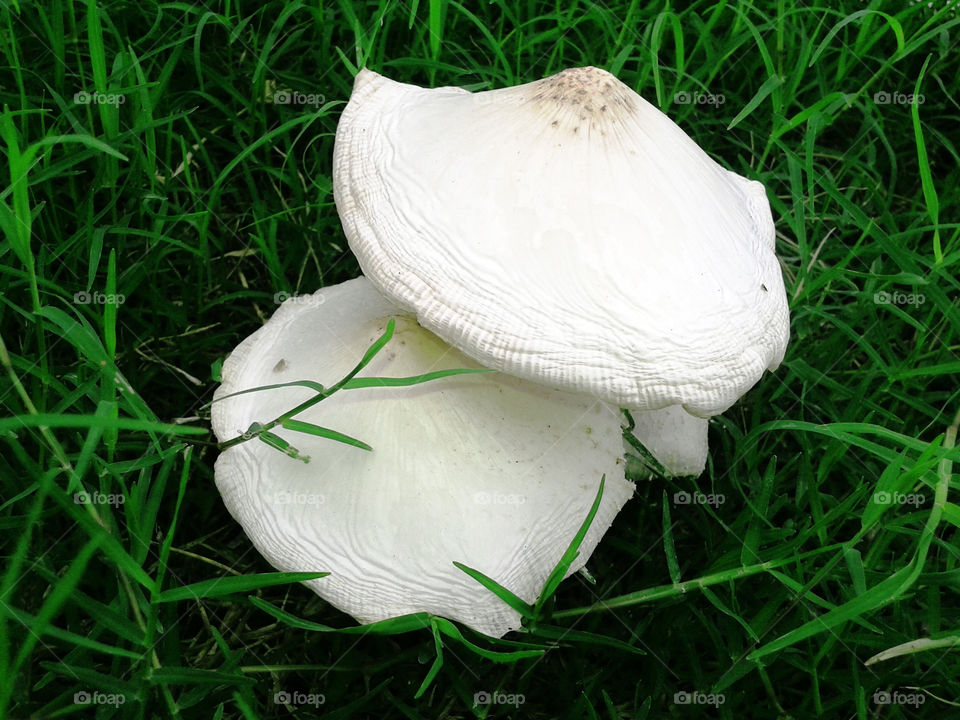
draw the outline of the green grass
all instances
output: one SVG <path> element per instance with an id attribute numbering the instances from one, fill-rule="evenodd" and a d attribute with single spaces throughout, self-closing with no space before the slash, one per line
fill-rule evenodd
<path id="1" fill-rule="evenodd" d="M 0 239 L 0 718 L 94 716 L 74 695 L 99 693 L 96 718 L 463 717 L 947 718 L 960 712 L 960 490 L 952 473 L 960 395 L 960 155 L 960 17 L 952 5 L 901 2 L 709 3 L 673 11 L 668 4 L 417 2 L 74 4 L 51 0 L 0 9 Z M 700 479 L 643 480 L 589 563 L 590 572 L 561 583 L 524 632 L 493 641 L 442 619 L 417 616 L 362 628 L 261 559 L 221 504 L 211 473 L 217 453 L 207 411 L 223 356 L 273 314 L 279 294 L 308 292 L 358 275 L 332 204 L 330 166 L 336 121 L 360 65 L 415 83 L 484 89 L 531 81 L 569 66 L 604 66 L 660 107 L 722 164 L 767 186 L 792 310 L 791 343 L 782 366 L 711 424 L 709 469 Z M 715 505 L 676 503 L 676 492 L 713 494 Z M 677 705 L 675 694 L 687 692 L 722 704 Z M 300 94 L 308 104 L 269 103 L 281 90 Z M 504 704 L 473 705 L 480 692 L 500 693 Z M 277 692 L 301 698 L 297 708 L 275 702 Z"/>

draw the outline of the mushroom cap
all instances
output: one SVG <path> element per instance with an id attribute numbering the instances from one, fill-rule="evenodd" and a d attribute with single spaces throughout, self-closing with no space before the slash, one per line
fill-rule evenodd
<path id="1" fill-rule="evenodd" d="M 312 459 L 308 464 L 287 456 L 255 438 L 226 449 L 215 463 L 215 480 L 226 506 L 264 557 L 279 570 L 331 572 L 306 584 L 333 605 L 366 623 L 422 611 L 454 619 L 490 636 L 499 636 L 520 626 L 520 615 L 453 564 L 455 560 L 485 573 L 528 602 L 534 602 L 548 576 L 588 514 L 603 474 L 606 478 L 602 501 L 570 572 L 582 567 L 634 488 L 624 477 L 619 411 L 587 396 L 564 393 L 498 373 L 453 376 L 410 387 L 340 390 L 296 418 L 347 433 L 374 446 L 371 452 L 277 426 L 273 431 Z M 397 312 L 363 277 L 310 295 L 288 299 L 265 325 L 238 346 L 223 365 L 223 381 L 214 398 L 253 387 L 310 379 L 329 387 L 351 370 Z M 360 375 L 401 377 L 476 364 L 406 316 L 397 318 L 394 336 Z M 293 387 L 245 394 L 213 403 L 212 426 L 221 443 L 242 433 L 254 422 L 266 423 L 315 395 L 309 388 Z"/>
<path id="2" fill-rule="evenodd" d="M 783 358 L 788 336 L 788 308 L 780 267 L 774 253 L 774 225 L 763 185 L 722 168 L 666 116 L 609 73 L 586 66 L 523 85 L 473 94 L 457 87 L 425 89 L 361 70 L 338 126 L 334 154 L 334 197 L 349 242 L 369 280 L 392 301 L 416 314 L 422 325 L 487 367 L 571 391 L 587 393 L 621 406 L 649 411 L 677 404 L 701 418 L 722 412 Z"/>

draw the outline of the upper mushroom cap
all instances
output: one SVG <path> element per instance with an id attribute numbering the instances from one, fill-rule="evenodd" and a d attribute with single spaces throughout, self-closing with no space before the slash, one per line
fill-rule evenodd
<path id="1" fill-rule="evenodd" d="M 423 326 L 486 366 L 566 390 L 585 392 L 622 406 L 649 410 L 677 404 L 701 418 L 722 412 L 783 358 L 788 336 L 788 309 L 781 271 L 774 253 L 774 225 L 763 185 L 723 169 L 666 116 L 609 73 L 586 66 L 523 85 L 473 94 L 455 87 L 427 89 L 394 81 L 362 69 L 338 126 L 334 155 L 334 195 L 346 235 L 366 275 L 388 298 L 415 313 Z"/>
<path id="2" fill-rule="evenodd" d="M 373 452 L 278 427 L 272 430 L 312 459 L 307 465 L 254 438 L 226 449 L 215 462 L 215 481 L 227 507 L 265 558 L 282 571 L 330 571 L 329 576 L 305 583 L 330 602 L 364 623 L 421 611 L 456 619 L 488 635 L 499 636 L 520 626 L 520 615 L 452 564 L 455 560 L 483 572 L 531 603 L 588 514 L 603 475 L 607 476 L 603 498 L 570 573 L 582 567 L 634 488 L 624 477 L 619 412 L 597 400 L 554 390 L 497 373 L 454 376 L 411 387 L 342 390 L 297 416 L 301 420 L 337 430 L 372 444 Z M 351 370 L 397 311 L 363 277 L 310 295 L 287 300 L 267 323 L 238 346 L 223 365 L 223 383 L 215 394 L 211 424 L 221 443 L 242 433 L 254 422 L 266 423 L 315 395 L 299 386 L 224 397 L 248 388 L 308 379 L 329 387 Z M 476 364 L 407 317 L 398 317 L 394 337 L 360 375 L 364 376 L 407 376 Z"/>

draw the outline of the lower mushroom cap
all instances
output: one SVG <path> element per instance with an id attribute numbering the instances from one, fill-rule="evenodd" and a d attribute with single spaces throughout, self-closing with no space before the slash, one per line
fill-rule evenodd
<path id="1" fill-rule="evenodd" d="M 603 499 L 570 573 L 582 567 L 634 488 L 624 477 L 619 412 L 589 397 L 564 393 L 496 373 L 450 377 L 411 387 L 343 390 L 296 417 L 370 442 L 373 452 L 277 427 L 274 432 L 312 458 L 308 465 L 254 439 L 229 448 L 219 456 L 214 473 L 226 506 L 265 558 L 282 571 L 330 571 L 329 576 L 306 583 L 322 597 L 364 623 L 422 611 L 454 619 L 490 636 L 499 636 L 520 626 L 520 615 L 453 565 L 454 560 L 483 572 L 528 602 L 534 602 L 548 576 L 587 515 L 602 476 L 607 476 Z M 239 345 L 226 362 L 217 398 L 252 387 L 307 379 L 330 386 L 353 368 L 397 311 L 363 278 L 287 301 L 267 324 Z M 410 376 L 443 369 L 479 366 L 407 317 L 398 317 L 394 336 L 361 376 Z M 267 422 L 313 396 L 312 390 L 296 387 L 247 394 L 214 403 L 213 428 L 221 442 L 241 434 L 254 422 Z"/>

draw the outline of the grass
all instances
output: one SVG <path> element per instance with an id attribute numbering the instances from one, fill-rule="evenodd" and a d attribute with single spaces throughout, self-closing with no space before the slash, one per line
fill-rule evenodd
<path id="1" fill-rule="evenodd" d="M 960 390 L 960 296 L 959 17 L 952 3 L 866 2 L 650 4 L 405 2 L 85 4 L 49 0 L 0 9 L 0 139 L 5 177 L 0 189 L 0 544 L 0 717 L 63 717 L 95 714 L 100 718 L 452 717 L 609 718 L 913 718 L 953 716 L 960 704 L 960 498 L 953 469 Z M 585 63 L 605 67 L 660 107 L 726 167 L 766 183 L 793 316 L 785 363 L 711 424 L 709 469 L 700 479 L 643 480 L 589 563 L 590 573 L 562 582 L 526 632 L 491 641 L 439 618 L 415 617 L 361 629 L 288 576 L 273 574 L 226 512 L 213 485 L 214 446 L 206 411 L 224 355 L 264 322 L 282 298 L 357 276 L 331 200 L 332 138 L 356 68 L 365 65 L 402 81 L 483 89 L 519 83 Z"/>

